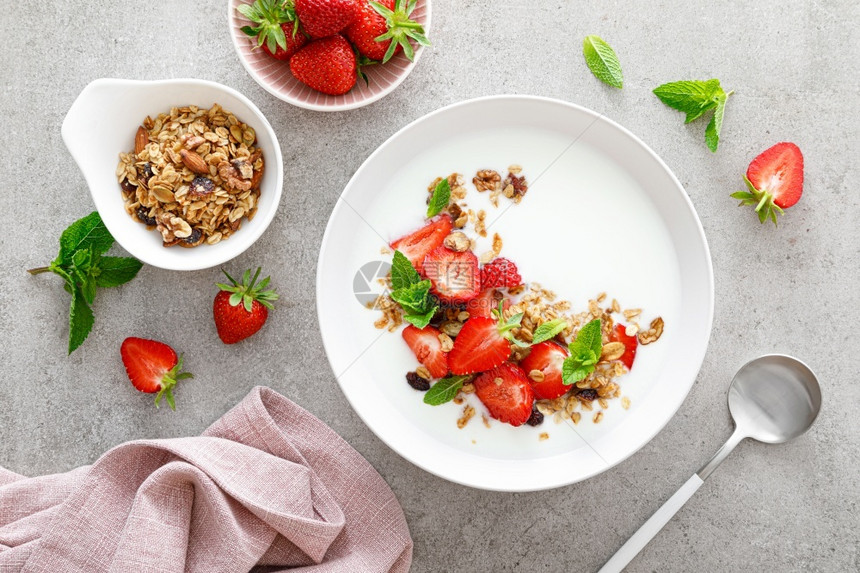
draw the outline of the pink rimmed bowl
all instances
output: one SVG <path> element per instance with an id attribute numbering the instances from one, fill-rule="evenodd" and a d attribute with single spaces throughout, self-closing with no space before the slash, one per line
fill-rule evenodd
<path id="1" fill-rule="evenodd" d="M 256 41 L 245 35 L 240 28 L 251 23 L 235 9 L 240 4 L 247 4 L 252 0 L 228 0 L 228 24 L 233 44 L 242 64 L 253 79 L 262 87 L 277 98 L 302 108 L 320 111 L 338 111 L 355 109 L 372 103 L 387 95 L 402 83 L 417 63 L 425 47 L 413 42 L 415 50 L 414 61 L 410 62 L 401 51 L 386 63 L 368 66 L 363 69 L 368 79 L 367 85 L 360 78 L 353 89 L 341 96 L 330 96 L 312 89 L 297 80 L 290 71 L 288 62 L 275 60 L 260 49 L 256 49 Z M 411 18 L 421 24 L 430 39 L 431 9 L 430 0 L 419 0 Z"/>

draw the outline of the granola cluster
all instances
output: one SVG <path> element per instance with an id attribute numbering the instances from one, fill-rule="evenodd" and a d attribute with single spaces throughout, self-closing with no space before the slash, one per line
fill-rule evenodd
<path id="1" fill-rule="evenodd" d="M 127 213 L 135 220 L 159 231 L 165 247 L 174 246 L 193 247 L 204 243 L 212 245 L 226 239 L 239 229 L 244 218 L 252 220 L 257 210 L 264 167 L 262 151 L 255 146 L 256 136 L 254 129 L 238 120 L 232 113 L 215 104 L 208 110 L 196 106 L 176 107 L 153 118 L 147 116 L 136 133 L 134 151 L 121 153 L 116 173 Z"/>

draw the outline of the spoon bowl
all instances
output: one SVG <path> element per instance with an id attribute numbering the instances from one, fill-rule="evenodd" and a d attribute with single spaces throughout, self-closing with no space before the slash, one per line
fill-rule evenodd
<path id="1" fill-rule="evenodd" d="M 807 365 L 795 358 L 784 355 L 773 354 L 759 357 L 747 363 L 735 375 L 728 394 L 728 405 L 739 432 L 760 442 L 776 444 L 785 442 L 801 435 L 813 424 L 821 407 L 821 390 L 815 375 Z"/>

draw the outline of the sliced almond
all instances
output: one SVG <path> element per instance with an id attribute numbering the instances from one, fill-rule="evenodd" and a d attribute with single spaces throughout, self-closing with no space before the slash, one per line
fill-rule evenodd
<path id="1" fill-rule="evenodd" d="M 193 172 L 201 175 L 209 173 L 209 166 L 203 158 L 195 152 L 182 149 L 180 152 L 181 159 L 185 166 Z"/>
<path id="2" fill-rule="evenodd" d="M 135 138 L 135 154 L 140 154 L 145 148 L 149 140 L 148 133 L 146 129 L 142 126 L 139 126 Z"/>

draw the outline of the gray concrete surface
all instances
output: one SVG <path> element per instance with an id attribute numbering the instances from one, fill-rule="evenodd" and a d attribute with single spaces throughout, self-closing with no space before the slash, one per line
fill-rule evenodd
<path id="1" fill-rule="evenodd" d="M 603 561 L 722 444 L 731 430 L 724 397 L 734 370 L 754 355 L 778 350 L 805 359 L 821 377 L 825 402 L 819 421 L 808 434 L 783 447 L 744 442 L 628 569 L 632 571 L 857 571 L 860 528 L 860 390 L 855 327 L 860 321 L 858 168 L 860 5 L 851 0 L 731 2 L 718 5 L 671 0 L 638 3 L 588 0 L 435 2 L 432 47 L 403 86 L 381 102 L 353 112 L 326 114 L 304 111 L 270 97 L 241 68 L 227 34 L 224 2 L 24 1 L 0 12 L 3 142 L 0 146 L 0 199 L 5 231 L 0 237 L 0 465 L 28 475 L 63 471 L 95 460 L 104 450 L 129 439 L 197 434 L 259 383 L 267 383 L 322 418 L 371 461 L 401 500 L 415 540 L 414 571 L 591 571 Z M 585 483 L 534 494 L 487 493 L 450 484 L 410 465 L 378 440 L 349 408 L 326 362 L 316 324 L 314 282 L 317 252 L 329 213 L 352 173 L 371 152 L 399 127 L 441 106 L 475 96 L 503 93 L 541 94 L 583 104 L 627 126 L 663 157 L 685 186 L 699 214 L 711 246 L 716 280 L 716 314 L 711 344 L 697 383 L 677 415 L 651 443 L 621 465 Z M 60 124 L 73 99 L 90 80 L 105 76 L 144 79 L 196 77 L 223 82 L 245 93 L 262 109 L 281 136 L 288 186 L 276 219 L 261 240 L 229 267 L 262 266 L 270 271 L 284 299 L 254 343 L 225 347 L 217 339 L 209 313 L 217 269 L 182 274 L 146 267 L 132 284 L 98 296 L 94 333 L 72 357 L 65 357 L 68 299 L 55 276 L 28 277 L 23 270 L 51 261 L 64 226 L 93 209 L 84 180 L 60 139 Z M 750 158 L 778 140 L 795 140 L 806 155 L 805 195 L 776 228 L 760 225 L 730 199 Z M 181 346 L 196 377 L 177 392 L 181 411 L 154 410 L 149 397 L 129 391 L 117 349 L 123 337 L 140 333 Z M 713 77 L 732 90 L 719 152 L 713 156 L 704 146 L 702 122 L 683 127 L 681 116 L 660 104 L 650 91 L 665 81 Z M 581 56 L 581 38 L 598 33 L 618 50 L 626 74 L 624 91 L 610 90 L 590 76 Z"/>

